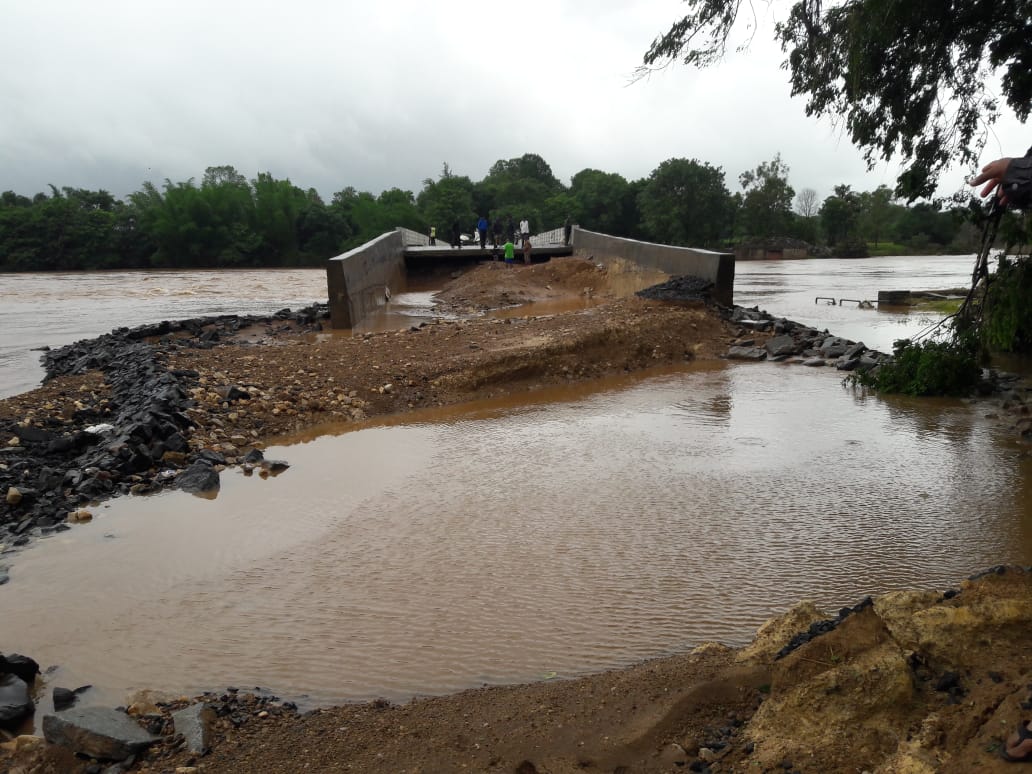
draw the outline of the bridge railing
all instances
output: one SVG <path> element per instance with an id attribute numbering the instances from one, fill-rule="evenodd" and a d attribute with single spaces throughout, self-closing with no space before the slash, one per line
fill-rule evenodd
<path id="1" fill-rule="evenodd" d="M 414 246 L 424 246 L 429 245 L 429 235 L 414 230 L 398 226 L 397 231 L 402 233 L 403 244 L 405 247 Z"/>
<path id="2" fill-rule="evenodd" d="M 560 227 L 552 230 L 531 235 L 530 240 L 533 247 L 558 244 L 563 244 L 564 227 Z"/>

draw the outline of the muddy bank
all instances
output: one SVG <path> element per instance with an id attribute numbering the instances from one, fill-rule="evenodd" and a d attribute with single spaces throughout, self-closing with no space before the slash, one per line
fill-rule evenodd
<path id="1" fill-rule="evenodd" d="M 581 679 L 482 689 L 395 705 L 383 701 L 298 713 L 291 704 L 266 695 L 253 696 L 235 689 L 156 704 L 140 701 L 129 708 L 139 726 L 157 738 L 122 769 L 75 757 L 73 745 L 21 740 L 0 746 L 0 758 L 12 772 L 147 771 L 151 772 L 340 771 L 622 772 L 914 772 L 1009 771 L 1011 766 L 998 758 L 1001 741 L 1032 709 L 1032 568 L 1000 567 L 964 582 L 956 590 L 893 592 L 830 615 L 804 602 L 762 626 L 751 644 L 739 650 L 708 643 L 691 652 Z M 182 711 L 192 706 L 194 716 L 203 716 L 203 732 Z"/>

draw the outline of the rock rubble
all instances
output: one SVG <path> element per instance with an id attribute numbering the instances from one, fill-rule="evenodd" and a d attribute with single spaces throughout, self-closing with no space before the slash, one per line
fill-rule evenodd
<path id="1" fill-rule="evenodd" d="M 149 493 L 172 485 L 199 494 L 218 490 L 218 470 L 231 462 L 223 455 L 191 441 L 206 413 L 198 410 L 198 372 L 168 368 L 168 356 L 182 350 L 209 349 L 247 329 L 258 328 L 268 333 L 318 331 L 329 314 L 325 305 L 316 305 L 294 312 L 285 309 L 270 316 L 225 315 L 117 329 L 108 334 L 44 352 L 45 383 L 59 376 L 100 373 L 60 405 L 53 403 L 26 412 L 18 421 L 0 420 L 0 555 L 25 545 L 35 538 L 68 529 L 68 522 L 88 521 L 92 516 L 84 507 L 118 495 Z M 225 406 L 250 397 L 240 385 L 223 385 L 218 398 Z M 0 557 L 0 585 L 8 581 L 8 569 Z M 245 447 L 253 445 L 254 437 L 239 439 Z"/>

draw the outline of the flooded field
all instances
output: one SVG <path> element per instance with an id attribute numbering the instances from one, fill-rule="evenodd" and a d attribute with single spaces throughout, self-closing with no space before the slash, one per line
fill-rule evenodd
<path id="1" fill-rule="evenodd" d="M 121 702 L 130 688 L 160 687 L 177 693 L 224 685 L 266 686 L 283 696 L 314 703 L 447 692 L 476 685 L 571 676 L 675 652 L 707 640 L 743 644 L 763 619 L 802 598 L 831 609 L 894 588 L 945 588 L 994 563 L 1032 561 L 1028 463 L 978 412 L 959 402 L 867 399 L 839 386 L 838 374 L 782 365 L 717 363 L 585 387 L 547 390 L 519 403 L 496 401 L 415 414 L 400 422 L 274 446 L 266 456 L 288 460 L 293 467 L 268 481 L 228 471 L 214 501 L 179 493 L 109 501 L 91 523 L 41 542 L 12 561 L 12 582 L 3 590 L 5 631 L 17 632 L 18 649 L 59 668 L 53 679 L 60 685 L 95 684 L 91 701 Z"/>

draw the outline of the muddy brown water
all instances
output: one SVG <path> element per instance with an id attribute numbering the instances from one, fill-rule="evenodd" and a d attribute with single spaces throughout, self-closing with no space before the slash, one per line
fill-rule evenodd
<path id="1" fill-rule="evenodd" d="M 30 654 L 54 669 L 42 686 L 94 684 L 83 702 L 120 704 L 133 689 L 155 688 L 174 693 L 259 684 L 304 704 L 441 693 L 483 684 L 568 677 L 684 650 L 707 639 L 742 644 L 762 620 L 801 599 L 812 598 L 832 611 L 867 594 L 898 588 L 947 588 L 978 569 L 1005 562 L 1032 563 L 1032 514 L 1029 461 L 978 407 L 958 402 L 863 397 L 841 387 L 838 374 L 783 365 L 717 363 L 421 413 L 363 428 L 323 428 L 268 451 L 293 467 L 268 481 L 229 470 L 214 501 L 177 493 L 114 500 L 95 509 L 96 519 L 9 557 L 11 582 L 0 588 L 1 648 Z M 112 327 L 220 312 L 269 311 L 326 297 L 323 271 L 165 272 L 0 277 L 0 395 L 26 389 L 39 377 L 29 345 L 58 344 Z M 736 299 L 883 348 L 929 324 L 930 316 L 813 304 L 814 295 L 870 298 L 880 289 L 925 289 L 963 285 L 970 258 L 739 263 Z M 402 288 L 364 330 L 406 327 L 428 316 L 433 287 Z M 503 312 L 507 314 L 555 314 L 576 301 Z"/>
<path id="2" fill-rule="evenodd" d="M 477 685 L 569 677 L 684 650 L 706 640 L 743 644 L 762 620 L 801 599 L 813 599 L 830 611 L 891 588 L 948 588 L 972 572 L 1003 562 L 1032 563 L 1032 502 L 1028 461 L 977 408 L 960 402 L 867 398 L 841 386 L 838 374 L 785 365 L 716 363 L 432 411 L 348 432 L 333 427 L 268 450 L 267 457 L 288 459 L 291 469 L 266 481 L 229 470 L 214 501 L 175 492 L 144 498 L 120 498 L 95 509 L 95 521 L 41 541 L 11 561 L 11 582 L 0 591 L 5 647 L 31 654 L 45 665 L 58 665 L 47 685 L 96 685 L 86 701 L 118 704 L 134 689 L 159 688 L 178 693 L 225 686 L 264 687 L 305 704 L 444 693 Z"/>

